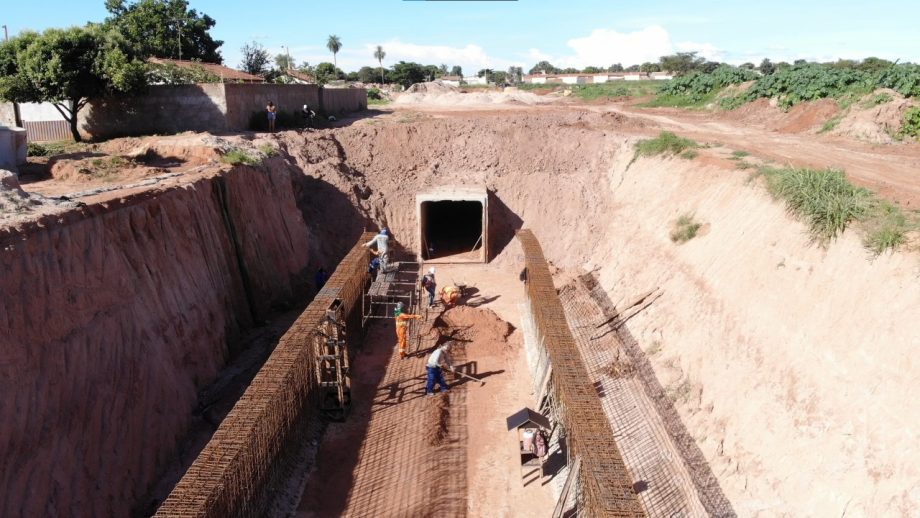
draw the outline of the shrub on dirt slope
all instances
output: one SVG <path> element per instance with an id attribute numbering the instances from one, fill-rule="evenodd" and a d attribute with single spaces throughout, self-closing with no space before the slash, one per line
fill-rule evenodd
<path id="1" fill-rule="evenodd" d="M 745 99 L 751 101 L 761 97 L 771 98 L 778 97 L 781 107 L 788 108 L 803 101 L 810 101 L 828 97 L 837 97 L 849 91 L 862 91 L 866 93 L 872 90 L 874 82 L 870 74 L 853 69 L 831 68 L 816 64 L 806 64 L 779 71 L 771 75 L 760 78 L 745 94 Z"/>
<path id="2" fill-rule="evenodd" d="M 660 96 L 671 96 L 686 99 L 690 104 L 699 103 L 703 101 L 714 92 L 727 86 L 757 79 L 760 75 L 750 70 L 724 65 L 717 68 L 711 73 L 696 72 L 674 79 L 660 89 Z"/>

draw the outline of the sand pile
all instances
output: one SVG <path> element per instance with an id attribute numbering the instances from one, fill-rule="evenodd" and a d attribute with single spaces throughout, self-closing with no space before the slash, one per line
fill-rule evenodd
<path id="1" fill-rule="evenodd" d="M 396 99 L 394 104 L 403 105 L 432 105 L 445 107 L 456 106 L 490 105 L 501 104 L 520 104 L 531 105 L 551 102 L 553 100 L 527 92 L 523 92 L 516 89 L 507 89 L 503 91 L 489 91 L 462 93 L 456 88 L 437 82 L 432 83 L 422 83 L 413 85 Z"/>
<path id="2" fill-rule="evenodd" d="M 850 108 L 831 133 L 876 143 L 888 144 L 897 141 L 894 137 L 900 130 L 905 112 L 915 104 L 892 89 L 879 89 L 865 97 Z"/>
<path id="3" fill-rule="evenodd" d="M 448 424 L 450 415 L 449 402 L 449 396 L 445 393 L 439 393 L 436 397 L 430 398 L 427 407 L 425 417 L 425 439 L 427 443 L 432 446 L 438 446 L 442 444 L 448 436 Z"/>

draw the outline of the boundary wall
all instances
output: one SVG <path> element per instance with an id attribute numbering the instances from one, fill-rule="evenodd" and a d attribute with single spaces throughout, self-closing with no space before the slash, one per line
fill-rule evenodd
<path id="1" fill-rule="evenodd" d="M 620 517 L 641 517 L 646 515 L 634 490 L 632 481 L 614 438 L 614 433 L 605 415 L 573 337 L 539 242 L 530 230 L 522 229 L 516 235 L 524 252 L 527 302 L 533 319 L 539 351 L 536 358 L 530 358 L 531 364 L 536 363 L 542 373 L 550 368 L 550 389 L 566 433 L 570 459 L 581 458 L 581 468 L 578 482 L 583 496 L 584 511 L 587 516 Z"/>
<path id="2" fill-rule="evenodd" d="M 308 104 L 328 114 L 341 114 L 365 110 L 367 106 L 366 90 L 362 88 L 326 89 L 317 85 L 285 84 L 206 83 L 187 85 L 151 85 L 144 94 L 132 96 L 114 96 L 93 100 L 79 114 L 79 130 L 85 135 L 95 140 L 137 135 L 172 134 L 187 131 L 203 131 L 218 133 L 249 130 L 253 113 L 264 112 L 267 104 L 270 100 L 278 107 L 278 111 L 298 117 L 303 104 Z"/>
<path id="3" fill-rule="evenodd" d="M 303 429 L 305 423 L 316 416 L 316 385 L 314 351 L 314 339 L 323 339 L 317 334 L 327 318 L 326 310 L 338 299 L 343 303 L 348 335 L 353 336 L 359 332 L 361 324 L 360 308 L 362 291 L 367 279 L 368 250 L 361 245 L 372 237 L 374 233 L 364 233 L 338 266 L 324 287 L 281 339 L 273 352 L 243 395 L 220 425 L 208 443 L 156 513 L 155 517 L 264 517 L 270 504 L 269 491 L 274 484 L 282 480 L 289 473 L 284 451 L 302 439 L 298 431 Z"/>

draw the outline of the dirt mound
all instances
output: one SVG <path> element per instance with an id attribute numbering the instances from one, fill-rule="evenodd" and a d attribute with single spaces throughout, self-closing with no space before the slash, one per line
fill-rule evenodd
<path id="1" fill-rule="evenodd" d="M 501 318 L 491 310 L 465 306 L 457 306 L 444 312 L 435 319 L 434 326 L 442 336 L 442 341 L 450 341 L 459 346 L 465 346 L 466 353 L 474 355 L 478 352 L 499 353 L 508 349 L 508 338 L 514 330 L 513 326 Z"/>
<path id="2" fill-rule="evenodd" d="M 888 144 L 897 141 L 894 137 L 900 130 L 905 112 L 915 104 L 910 100 L 905 98 L 896 91 L 888 89 L 879 89 L 853 105 L 832 131 L 832 134 L 850 137 L 871 142 Z"/>
<path id="3" fill-rule="evenodd" d="M 834 100 L 828 99 L 798 104 L 788 111 L 784 111 L 778 107 L 775 100 L 762 98 L 746 104 L 734 110 L 723 112 L 722 117 L 728 120 L 739 121 L 755 126 L 783 133 L 801 133 L 810 132 L 815 133 L 820 130 L 824 123 L 839 112 L 839 107 Z"/>
<path id="4" fill-rule="evenodd" d="M 65 201 L 50 200 L 40 195 L 27 193 L 21 188 L 16 174 L 6 170 L 0 169 L 0 226 L 12 226 L 20 222 L 30 220 L 40 215 L 60 210 L 64 210 L 75 207 L 73 203 Z"/>
<path id="5" fill-rule="evenodd" d="M 425 439 L 427 443 L 432 446 L 440 446 L 448 436 L 448 426 L 450 414 L 449 404 L 449 397 L 447 393 L 439 393 L 437 396 L 429 398 L 425 416 Z"/>
<path id="6" fill-rule="evenodd" d="M 432 82 L 416 83 L 408 88 L 404 93 L 429 93 L 427 94 L 458 92 L 457 88 L 443 83 L 439 81 Z"/>
<path id="7" fill-rule="evenodd" d="M 550 102 L 553 100 L 527 92 L 516 90 L 492 91 L 494 90 L 467 92 L 462 92 L 457 88 L 436 82 L 432 83 L 421 83 L 413 85 L 393 102 L 398 105 L 430 105 L 446 107 L 451 106 L 464 106 L 506 104 L 529 105 Z"/>

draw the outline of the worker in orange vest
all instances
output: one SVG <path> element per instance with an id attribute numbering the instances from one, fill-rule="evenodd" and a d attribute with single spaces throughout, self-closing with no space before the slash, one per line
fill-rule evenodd
<path id="1" fill-rule="evenodd" d="M 396 323 L 396 331 L 398 342 L 399 353 L 401 358 L 405 358 L 407 355 L 407 346 L 408 332 L 410 320 L 419 319 L 420 316 L 399 311 L 395 317 Z"/>
<path id="2" fill-rule="evenodd" d="M 442 288 L 440 292 L 441 298 L 447 308 L 452 307 L 456 305 L 461 295 L 461 289 L 458 287 L 453 285 L 449 285 L 443 288 Z"/>

